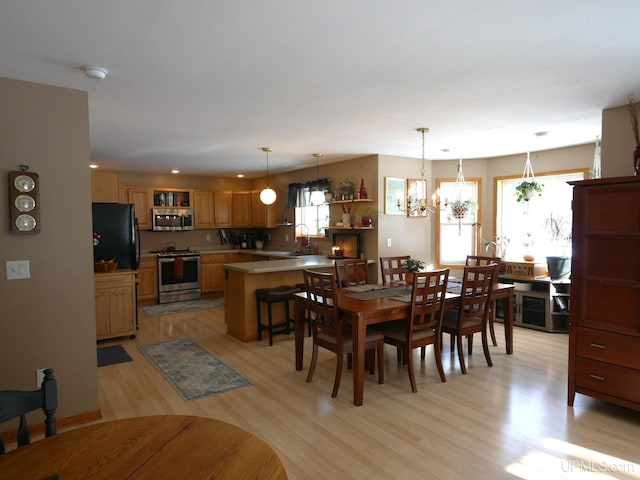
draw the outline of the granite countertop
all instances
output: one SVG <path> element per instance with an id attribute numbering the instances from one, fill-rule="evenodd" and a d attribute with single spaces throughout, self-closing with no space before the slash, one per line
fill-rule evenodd
<path id="1" fill-rule="evenodd" d="M 328 258 L 322 255 L 305 255 L 301 256 L 284 258 L 281 260 L 270 260 L 222 264 L 223 268 L 230 270 L 251 274 L 262 273 L 267 273 L 284 271 L 303 270 L 309 268 L 332 268 L 334 265 L 334 260 Z"/>

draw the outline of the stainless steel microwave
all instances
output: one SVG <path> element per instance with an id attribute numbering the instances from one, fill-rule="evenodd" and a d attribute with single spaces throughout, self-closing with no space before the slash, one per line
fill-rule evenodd
<path id="1" fill-rule="evenodd" d="M 194 230 L 194 218 L 193 209 L 187 208 L 151 208 L 152 231 L 171 231 Z"/>

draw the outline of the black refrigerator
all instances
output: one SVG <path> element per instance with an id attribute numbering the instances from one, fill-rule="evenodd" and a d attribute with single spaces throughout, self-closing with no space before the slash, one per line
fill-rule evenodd
<path id="1" fill-rule="evenodd" d="M 94 246 L 94 262 L 114 259 L 118 264 L 118 269 L 130 269 L 137 270 L 140 249 L 139 240 L 137 245 L 138 249 L 136 253 L 137 225 L 134 204 L 102 203 L 92 203 Z"/>

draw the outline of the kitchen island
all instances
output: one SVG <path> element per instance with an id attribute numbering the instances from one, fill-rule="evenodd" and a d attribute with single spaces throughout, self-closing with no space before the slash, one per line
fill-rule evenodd
<path id="1" fill-rule="evenodd" d="M 296 285 L 304 282 L 303 273 L 304 269 L 311 269 L 317 271 L 334 272 L 334 261 L 325 256 L 317 255 L 305 255 L 286 259 L 258 261 L 224 264 L 222 266 L 225 270 L 225 287 L 224 291 L 225 305 L 225 321 L 227 325 L 227 333 L 244 342 L 257 341 L 257 314 L 255 290 L 261 288 L 276 287 L 282 285 Z M 281 319 L 284 314 L 284 305 L 273 305 L 273 316 Z"/>

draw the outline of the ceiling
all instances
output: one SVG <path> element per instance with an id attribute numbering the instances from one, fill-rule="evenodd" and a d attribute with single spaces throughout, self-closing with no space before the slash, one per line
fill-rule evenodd
<path id="1" fill-rule="evenodd" d="M 640 35 L 637 22 L 640 5 L 636 0 L 578 0 L 518 2 L 511 0 L 484 0 L 480 2 L 417 0 L 326 0 L 315 2 L 299 0 L 100 0 L 13 0 L 0 3 L 0 76 L 88 91 L 91 156 L 106 168 L 128 171 L 164 171 L 175 167 L 188 174 L 204 174 L 262 176 L 266 167 L 264 145 L 274 149 L 269 158 L 270 174 L 316 165 L 313 152 L 324 153 L 320 164 L 371 154 L 421 158 L 421 138 L 416 127 L 430 127 L 424 144 L 427 159 L 473 158 L 504 155 L 593 142 L 600 133 L 602 109 L 625 104 L 628 95 L 640 89 Z M 86 77 L 81 67 L 86 64 L 103 66 L 109 71 L 104 81 Z"/>

